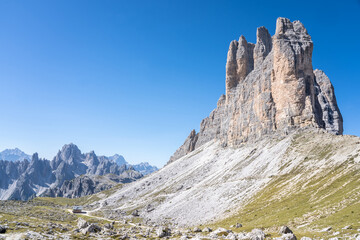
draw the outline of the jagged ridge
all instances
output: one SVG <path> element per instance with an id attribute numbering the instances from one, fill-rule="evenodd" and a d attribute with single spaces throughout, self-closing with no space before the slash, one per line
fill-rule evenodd
<path id="1" fill-rule="evenodd" d="M 72 144 L 67 144 L 59 151 L 52 161 L 39 158 L 37 153 L 33 154 L 31 161 L 26 160 L 14 162 L 0 160 L 0 200 L 10 199 L 15 200 L 26 200 L 35 196 L 39 196 L 50 188 L 49 196 L 68 195 L 59 190 L 67 189 L 66 184 L 63 186 L 64 182 L 74 179 L 82 175 L 99 175 L 114 174 L 122 177 L 122 181 L 127 182 L 141 178 L 143 175 L 135 170 L 130 166 L 125 165 L 119 166 L 113 161 L 104 156 L 97 156 L 93 151 L 83 155 L 76 145 Z M 77 195 L 68 193 L 73 197 Z M 82 192 L 78 195 L 82 196 Z"/>

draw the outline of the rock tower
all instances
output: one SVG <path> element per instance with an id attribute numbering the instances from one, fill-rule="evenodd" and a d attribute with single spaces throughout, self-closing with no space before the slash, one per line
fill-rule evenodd
<path id="1" fill-rule="evenodd" d="M 226 95 L 222 95 L 218 101 L 216 109 L 211 112 L 209 117 L 202 120 L 198 134 L 193 130 L 183 144 L 170 159 L 171 162 L 187 154 L 210 140 L 217 139 L 221 141 L 224 146 L 235 146 L 247 141 L 256 140 L 263 136 L 276 133 L 286 134 L 295 129 L 304 127 L 321 128 L 334 134 L 343 134 L 343 120 L 335 98 L 334 89 L 328 77 L 320 70 L 313 70 L 312 61 L 313 42 L 306 29 L 300 21 L 291 22 L 288 18 L 277 18 L 275 35 L 271 37 L 266 27 L 258 27 L 256 44 L 248 43 L 244 36 L 231 42 L 229 47 L 226 65 Z"/>

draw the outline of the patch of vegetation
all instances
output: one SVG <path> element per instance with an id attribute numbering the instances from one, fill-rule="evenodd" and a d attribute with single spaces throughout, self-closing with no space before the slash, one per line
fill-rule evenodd
<path id="1" fill-rule="evenodd" d="M 61 206 L 65 206 L 84 205 L 97 201 L 101 199 L 95 194 L 96 195 L 91 195 L 78 198 L 68 198 L 58 197 L 54 198 L 48 197 L 38 197 L 33 200 L 43 204 L 50 203 L 56 204 Z"/>
<path id="2" fill-rule="evenodd" d="M 355 229 L 360 228 L 359 220 L 360 218 L 360 194 L 358 194 L 360 187 L 360 170 L 356 168 L 351 168 L 344 164 L 336 168 L 324 170 L 318 175 L 314 177 L 309 181 L 300 179 L 307 178 L 300 175 L 302 171 L 296 171 L 289 174 L 274 178 L 267 187 L 259 192 L 249 203 L 244 206 L 235 214 L 212 225 L 213 228 L 222 227 L 228 227 L 237 223 L 244 224 L 240 231 L 250 231 L 254 228 L 264 228 L 268 229 L 287 225 L 295 228 L 303 224 L 308 224 L 303 230 L 299 229 L 299 234 L 308 236 L 309 229 L 319 229 L 330 226 L 336 227 L 339 231 L 343 226 L 352 225 Z M 328 233 L 317 233 L 316 236 L 323 236 Z"/>
<path id="3" fill-rule="evenodd" d="M 356 154 L 351 156 L 350 156 L 348 160 L 349 160 L 349 163 L 354 164 L 355 163 L 355 159 L 359 156 L 359 153 Z"/>
<path id="4" fill-rule="evenodd" d="M 111 188 L 100 192 L 99 194 L 102 193 L 100 194 L 105 194 L 106 196 L 110 196 L 112 194 L 116 191 L 120 189 L 125 185 L 121 183 L 120 183 L 116 185 Z"/>

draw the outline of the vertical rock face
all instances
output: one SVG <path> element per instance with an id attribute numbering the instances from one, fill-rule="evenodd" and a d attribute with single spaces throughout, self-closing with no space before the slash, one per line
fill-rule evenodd
<path id="1" fill-rule="evenodd" d="M 254 44 L 247 42 L 244 36 L 240 36 L 239 41 L 232 41 L 229 48 L 227 61 L 226 66 L 226 96 L 230 95 L 230 90 L 238 85 L 238 83 L 245 79 L 248 73 L 252 71 L 254 67 L 254 61 L 253 56 Z"/>
<path id="2" fill-rule="evenodd" d="M 276 33 L 273 38 L 273 69 L 271 77 L 272 87 L 272 93 L 276 109 L 276 115 L 275 120 L 277 128 L 285 129 L 289 126 L 319 126 L 319 119 L 315 113 L 314 76 L 312 66 L 312 56 L 313 44 L 310 37 L 302 24 L 298 21 L 290 22 L 289 19 L 279 18 L 276 25 Z"/>
<path id="3" fill-rule="evenodd" d="M 236 54 L 238 46 L 238 42 L 235 40 L 230 43 L 230 44 L 227 57 L 226 70 L 226 93 L 228 96 L 229 91 L 237 85 L 239 81 L 238 78 L 237 73 L 237 69 Z"/>
<path id="4" fill-rule="evenodd" d="M 205 143 L 214 139 L 220 140 L 224 146 L 235 146 L 247 141 L 253 141 L 269 134 L 286 134 L 294 129 L 306 127 L 321 128 L 335 134 L 343 134 L 343 124 L 341 114 L 337 104 L 332 84 L 325 74 L 319 70 L 313 70 L 312 59 L 313 43 L 310 36 L 301 22 L 297 21 L 292 22 L 285 18 L 277 18 L 275 35 L 271 37 L 265 26 L 257 29 L 257 41 L 255 45 L 247 42 L 244 36 L 240 37 L 239 41 L 232 41 L 229 48 L 226 65 L 226 95 L 221 96 L 215 109 L 201 123 L 199 133 L 192 132 L 185 142 L 175 153 L 171 158 L 170 162 L 183 156 Z"/>
<path id="5" fill-rule="evenodd" d="M 317 108 L 318 116 L 320 116 L 323 123 L 323 127 L 328 131 L 335 134 L 342 133 L 343 131 L 343 121 L 342 116 L 338 107 L 333 87 L 329 79 L 322 70 L 314 69 L 315 81 L 315 94 L 318 103 Z"/>
<path id="6" fill-rule="evenodd" d="M 254 62 L 255 68 L 262 64 L 262 63 L 267 55 L 268 55 L 272 48 L 272 40 L 270 35 L 268 31 L 265 27 L 259 27 L 257 30 L 257 42 L 254 49 Z"/>

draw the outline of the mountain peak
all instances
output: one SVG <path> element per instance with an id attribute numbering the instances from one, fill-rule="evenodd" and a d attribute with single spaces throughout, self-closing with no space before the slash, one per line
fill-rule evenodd
<path id="1" fill-rule="evenodd" d="M 78 150 L 77 144 L 76 146 L 74 143 L 68 143 L 70 144 L 65 144 L 62 148 L 62 150 L 69 149 L 74 149 Z"/>
<path id="2" fill-rule="evenodd" d="M 126 165 L 128 164 L 124 157 L 123 156 L 118 154 L 114 154 L 113 156 L 107 157 L 114 162 L 119 166 Z"/>
<path id="3" fill-rule="evenodd" d="M 0 152 L 0 160 L 15 161 L 21 161 L 26 159 L 30 160 L 31 158 L 31 156 L 25 153 L 18 148 L 13 148 L 15 149 L 5 149 L 4 151 Z"/>
<path id="4" fill-rule="evenodd" d="M 32 156 L 32 162 L 35 162 L 39 160 L 38 153 L 34 153 Z"/>
<path id="5" fill-rule="evenodd" d="M 77 146 L 77 145 L 76 145 L 72 143 L 68 144 L 65 144 L 59 152 L 62 158 L 63 159 L 65 160 L 71 158 L 76 157 L 81 155 L 81 152 Z"/>
<path id="6" fill-rule="evenodd" d="M 182 145 L 169 160 L 171 162 L 194 150 L 205 143 L 215 139 L 220 140 L 223 146 L 236 146 L 248 141 L 256 141 L 267 135 L 278 134 L 286 134 L 299 128 L 309 128 L 322 129 L 335 134 L 343 134 L 343 123 L 340 111 L 337 105 L 333 87 L 330 81 L 324 73 L 317 70 L 313 71 L 312 60 L 313 42 L 304 25 L 299 21 L 292 21 L 281 17 L 276 20 L 276 33 L 272 38 L 265 27 L 259 27 L 256 32 L 257 38 L 256 44 L 247 42 L 244 36 L 240 36 L 239 41 L 231 41 L 227 55 L 225 83 L 226 87 L 225 101 L 219 101 L 216 109 L 211 112 L 210 116 L 201 122 L 200 131 L 196 135 L 192 132 Z"/>
<path id="7" fill-rule="evenodd" d="M 297 20 L 292 22 L 289 19 L 285 18 L 278 18 L 276 24 L 276 29 L 274 37 L 274 39 L 284 39 L 292 41 L 301 41 L 306 42 L 308 41 L 312 43 L 311 41 L 311 37 L 304 26 L 301 22 Z"/>

